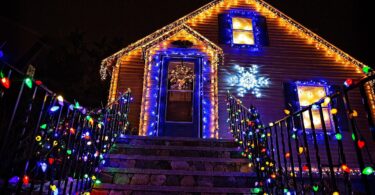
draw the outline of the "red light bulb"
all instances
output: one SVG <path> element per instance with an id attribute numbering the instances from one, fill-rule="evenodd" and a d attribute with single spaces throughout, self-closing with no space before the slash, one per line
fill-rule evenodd
<path id="1" fill-rule="evenodd" d="M 347 79 L 344 83 L 345 86 L 348 87 L 351 85 L 352 85 L 353 82 L 352 79 Z"/>
<path id="2" fill-rule="evenodd" d="M 38 80 L 36 80 L 35 83 L 38 87 L 39 86 L 43 84 L 42 81 Z"/>
<path id="3" fill-rule="evenodd" d="M 1 77 L 1 84 L 5 87 L 3 88 L 9 89 L 10 87 L 10 81 L 7 77 L 3 77 L 2 79 Z"/>
<path id="4" fill-rule="evenodd" d="M 26 175 L 25 175 L 22 180 L 24 185 L 28 185 L 29 183 L 29 177 Z"/>

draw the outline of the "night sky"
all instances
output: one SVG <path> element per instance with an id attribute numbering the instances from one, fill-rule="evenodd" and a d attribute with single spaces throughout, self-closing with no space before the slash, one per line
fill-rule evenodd
<path id="1" fill-rule="evenodd" d="M 2 2 L 0 6 L 0 45 L 5 54 L 4 59 L 20 69 L 25 70 L 28 64 L 32 64 L 37 67 L 36 77 L 42 80 L 51 90 L 63 95 L 69 100 L 75 99 L 88 106 L 98 106 L 106 103 L 108 92 L 108 81 L 100 81 L 99 74 L 100 60 L 131 43 L 145 36 L 209 2 L 210 0 L 115 0 L 108 1 L 98 0 L 47 0 L 21 1 L 13 0 L 6 3 Z M 353 0 L 267 0 L 273 5 L 324 38 L 361 61 L 373 67 L 375 59 L 370 46 L 370 25 L 374 22 L 370 20 L 370 2 Z"/>

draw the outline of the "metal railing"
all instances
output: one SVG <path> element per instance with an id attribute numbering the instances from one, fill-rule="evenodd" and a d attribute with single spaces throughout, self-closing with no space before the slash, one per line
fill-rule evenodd
<path id="1" fill-rule="evenodd" d="M 374 149 L 374 132 L 373 111 L 374 99 L 369 98 L 369 93 L 373 93 L 374 89 L 372 83 L 375 79 L 374 75 L 363 78 L 355 83 L 351 80 L 347 80 L 343 90 L 339 90 L 315 103 L 293 112 L 289 109 L 284 110 L 286 116 L 266 126 L 261 123 L 258 112 L 252 105 L 249 109 L 238 99 L 228 92 L 227 101 L 229 116 L 228 122 L 234 137 L 244 150 L 244 156 L 249 157 L 258 177 L 258 181 L 253 188 L 259 192 L 266 192 L 270 194 L 293 193 L 299 194 L 310 193 L 317 193 L 330 194 L 334 193 L 347 194 L 358 192 L 369 194 L 374 194 L 374 187 L 370 185 L 374 182 L 374 164 L 371 154 Z M 361 122 L 359 122 L 358 113 L 352 106 L 349 94 L 358 90 L 362 101 L 363 109 Z M 344 109 L 348 121 L 346 133 L 338 124 L 340 120 L 338 116 L 338 109 Z M 332 126 L 328 129 L 323 108 L 328 104 L 331 106 Z M 338 101 L 343 101 L 345 108 L 338 108 Z M 370 134 L 371 139 L 364 137 L 364 133 Z M 366 123 L 367 130 L 363 129 L 364 125 L 359 123 Z M 315 116 L 313 112 L 319 112 Z M 365 115 L 367 119 L 363 120 Z M 319 122 L 319 128 L 316 127 Z"/>
<path id="2" fill-rule="evenodd" d="M 97 177 L 100 165 L 105 163 L 103 155 L 107 153 L 120 135 L 127 133 L 129 124 L 128 120 L 129 106 L 131 99 L 130 89 L 124 93 L 117 99 L 103 108 L 88 110 L 77 102 L 71 103 L 63 99 L 44 86 L 42 82 L 27 76 L 20 71 L 2 61 L 0 67 L 1 74 L 0 93 L 0 188 L 1 194 L 72 194 L 89 191 L 94 184 L 101 182 Z"/>

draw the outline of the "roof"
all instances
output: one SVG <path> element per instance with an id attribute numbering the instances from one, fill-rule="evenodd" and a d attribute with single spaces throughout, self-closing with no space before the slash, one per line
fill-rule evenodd
<path id="1" fill-rule="evenodd" d="M 116 64 L 118 59 L 137 48 L 141 48 L 148 44 L 154 40 L 159 38 L 165 34 L 183 25 L 188 21 L 201 13 L 206 11 L 222 2 L 227 0 L 215 0 L 207 4 L 177 20 L 168 25 L 133 43 L 124 48 L 108 57 L 102 60 L 100 72 L 102 79 L 105 79 L 110 69 Z M 299 30 L 306 35 L 310 39 L 314 40 L 319 45 L 325 46 L 330 51 L 337 54 L 348 62 L 353 64 L 361 68 L 368 65 L 361 62 L 348 54 L 327 41 L 321 37 L 280 11 L 269 4 L 262 0 L 252 0 L 262 7 L 266 9 L 271 12 L 277 17 L 281 19 L 285 22 L 291 25 L 295 28 Z"/>

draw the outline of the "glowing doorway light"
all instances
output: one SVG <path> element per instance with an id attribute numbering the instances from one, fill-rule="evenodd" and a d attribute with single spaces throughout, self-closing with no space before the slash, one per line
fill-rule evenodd
<path id="1" fill-rule="evenodd" d="M 263 88 L 268 87 L 270 83 L 269 78 L 263 76 L 259 76 L 258 71 L 258 66 L 256 65 L 252 65 L 249 67 L 242 67 L 238 65 L 234 66 L 235 71 L 234 75 L 231 75 L 228 80 L 230 86 L 235 87 L 236 87 L 237 95 L 243 98 L 245 94 L 250 93 L 254 95 L 255 95 L 255 97 L 259 98 L 263 95 L 262 94 L 259 89 Z"/>

